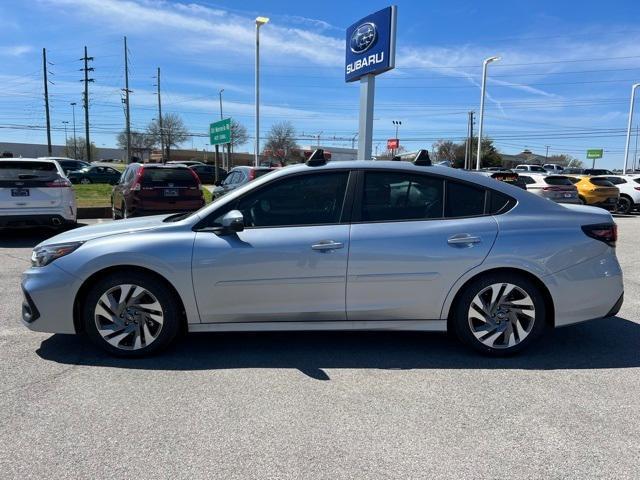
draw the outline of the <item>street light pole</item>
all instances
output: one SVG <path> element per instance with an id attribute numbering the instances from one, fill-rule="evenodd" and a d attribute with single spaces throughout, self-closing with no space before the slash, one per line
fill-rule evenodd
<path id="1" fill-rule="evenodd" d="M 259 152 L 260 142 L 259 119 L 259 37 L 260 27 L 268 22 L 269 18 L 260 16 L 255 19 L 256 29 L 255 76 L 255 135 L 254 158 L 254 163 L 256 167 L 259 165 Z"/>
<path id="2" fill-rule="evenodd" d="M 67 124 L 70 122 L 68 121 L 62 121 L 63 125 L 64 125 L 65 137 L 65 149 L 66 151 L 68 141 L 67 132 Z"/>
<path id="3" fill-rule="evenodd" d="M 481 94 L 480 110 L 479 123 L 478 142 L 477 149 L 477 157 L 476 170 L 480 170 L 481 166 L 481 144 L 483 131 L 484 109 L 484 102 L 486 90 L 486 86 L 487 68 L 488 64 L 501 59 L 502 58 L 498 56 L 494 56 L 488 58 L 484 60 L 483 65 L 482 79 Z"/>
<path id="4" fill-rule="evenodd" d="M 627 165 L 628 161 L 628 155 L 629 149 L 632 120 L 634 108 L 635 92 L 638 87 L 640 87 L 640 83 L 632 84 L 631 94 L 628 124 L 626 139 L 623 171 L 623 175 L 626 174 Z"/>
<path id="5" fill-rule="evenodd" d="M 223 168 L 227 169 L 228 171 L 227 163 L 228 165 L 228 155 L 229 149 L 227 146 L 226 152 L 227 156 L 225 162 L 225 147 L 224 145 L 222 146 L 223 150 Z M 223 118 L 222 97 L 222 93 L 224 92 L 224 89 L 220 89 L 219 92 L 219 96 L 220 116 L 221 121 Z"/>
<path id="6" fill-rule="evenodd" d="M 394 139 L 398 140 L 398 134 L 399 126 L 403 123 L 400 121 L 392 120 L 393 125 L 395 125 L 395 135 Z M 392 152 L 392 156 L 395 155 L 396 151 L 395 147 Z"/>
<path id="7" fill-rule="evenodd" d="M 76 130 L 75 109 L 76 102 L 71 102 L 72 109 L 73 115 L 73 131 L 74 151 L 74 159 L 78 160 L 77 159 L 77 151 Z"/>

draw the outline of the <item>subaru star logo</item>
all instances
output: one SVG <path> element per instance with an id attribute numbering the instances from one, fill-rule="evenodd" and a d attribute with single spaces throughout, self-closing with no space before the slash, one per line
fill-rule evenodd
<path id="1" fill-rule="evenodd" d="M 357 27 L 352 34 L 350 41 L 350 48 L 353 53 L 359 54 L 365 52 L 374 45 L 377 39 L 377 30 L 375 24 L 368 22 Z"/>

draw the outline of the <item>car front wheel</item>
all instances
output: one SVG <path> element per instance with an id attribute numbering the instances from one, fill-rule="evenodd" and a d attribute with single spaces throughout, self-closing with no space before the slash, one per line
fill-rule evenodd
<path id="1" fill-rule="evenodd" d="M 80 183 L 85 185 L 88 184 L 92 183 L 90 179 L 85 177 L 84 177 L 80 179 Z"/>
<path id="2" fill-rule="evenodd" d="M 525 277 L 515 274 L 500 273 L 487 275 L 473 281 L 460 296 L 454 308 L 453 325 L 457 335 L 463 342 L 483 353 L 495 356 L 503 356 L 515 353 L 523 349 L 541 335 L 546 325 L 545 301 L 538 286 Z"/>
<path id="3" fill-rule="evenodd" d="M 167 347 L 176 337 L 179 331 L 180 317 L 179 303 L 171 289 L 161 280 L 151 275 L 136 272 L 126 273 L 115 273 L 104 277 L 91 288 L 84 301 L 82 311 L 85 330 L 93 343 L 112 354 L 125 357 L 138 357 L 159 351 Z"/>

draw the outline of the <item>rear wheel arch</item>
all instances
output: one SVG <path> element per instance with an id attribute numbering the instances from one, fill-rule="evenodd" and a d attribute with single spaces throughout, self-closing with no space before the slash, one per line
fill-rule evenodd
<path id="1" fill-rule="evenodd" d="M 539 289 L 544 299 L 547 318 L 546 319 L 547 324 L 551 327 L 555 327 L 555 311 L 552 297 L 550 292 L 546 285 L 535 275 L 525 270 L 516 268 L 500 267 L 479 272 L 468 279 L 457 290 L 449 306 L 447 314 L 447 332 L 453 332 L 452 318 L 457 304 L 462 294 L 469 285 L 480 278 L 497 273 L 505 274 L 512 274 L 519 275 L 528 279 Z"/>
<path id="2" fill-rule="evenodd" d="M 88 293 L 92 286 L 101 279 L 109 275 L 116 273 L 124 273 L 128 274 L 136 272 L 156 278 L 165 284 L 172 292 L 178 304 L 178 309 L 180 313 L 181 332 L 187 332 L 187 318 L 184 303 L 178 292 L 172 284 L 162 275 L 152 270 L 143 267 L 128 265 L 118 265 L 99 270 L 86 279 L 78 290 L 74 299 L 73 316 L 74 330 L 78 333 L 84 333 L 82 314 L 82 307 Z"/>

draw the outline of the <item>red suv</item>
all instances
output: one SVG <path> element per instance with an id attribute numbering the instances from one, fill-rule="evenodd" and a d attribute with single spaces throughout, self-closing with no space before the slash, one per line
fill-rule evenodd
<path id="1" fill-rule="evenodd" d="M 114 186 L 111 198 L 113 219 L 138 216 L 199 210 L 204 204 L 201 182 L 196 173 L 187 167 L 179 165 L 143 164 L 134 163 L 128 166 L 122 175 L 118 184 Z"/>

